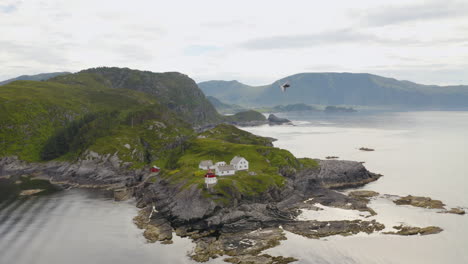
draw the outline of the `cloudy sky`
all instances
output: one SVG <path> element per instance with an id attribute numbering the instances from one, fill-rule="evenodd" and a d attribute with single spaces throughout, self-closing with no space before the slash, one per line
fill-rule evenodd
<path id="1" fill-rule="evenodd" d="M 167 71 L 177 71 L 185 73 L 197 81 L 216 79 L 227 80 L 235 79 L 251 85 L 267 84 L 291 74 L 302 72 L 366 72 L 428 84 L 468 84 L 468 0 L 378 0 L 277 1 L 273 0 L 237 0 L 233 1 L 213 0 L 182 1 L 136 0 L 0 0 L 0 80 L 24 74 L 59 71 L 75 71 L 96 66 L 118 66 L 158 72 Z"/>

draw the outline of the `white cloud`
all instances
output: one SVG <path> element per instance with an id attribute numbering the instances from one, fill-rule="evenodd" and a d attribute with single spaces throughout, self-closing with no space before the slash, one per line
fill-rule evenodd
<path id="1" fill-rule="evenodd" d="M 468 75 L 462 54 L 468 54 L 468 7 L 463 1 L 381 0 L 348 1 L 344 0 L 314 1 L 299 0 L 293 1 L 242 0 L 234 1 L 201 0 L 195 1 L 105 0 L 101 1 L 83 0 L 30 0 L 26 1 L 0 0 L 0 60 L 2 64 L 0 79 L 5 79 L 23 74 L 57 71 L 74 71 L 97 66 L 119 66 L 155 71 L 179 71 L 188 74 L 198 81 L 213 79 L 236 79 L 251 84 L 267 84 L 287 75 L 307 71 L 335 71 L 368 72 L 425 83 L 443 84 L 450 83 L 468 83 Z"/>

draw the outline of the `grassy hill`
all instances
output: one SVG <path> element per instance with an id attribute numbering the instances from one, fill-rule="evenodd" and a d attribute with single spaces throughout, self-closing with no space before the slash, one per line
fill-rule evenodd
<path id="1" fill-rule="evenodd" d="M 186 75 L 177 72 L 157 73 L 146 71 L 131 70 L 127 68 L 103 67 L 84 70 L 75 75 L 69 75 L 57 77 L 52 81 L 73 84 L 81 82 L 74 77 L 82 74 L 93 74 L 99 76 L 106 87 L 117 89 L 127 89 L 142 92 L 154 96 L 160 104 L 164 105 L 172 111 L 178 113 L 181 118 L 191 124 L 197 124 L 219 122 L 222 118 L 208 100 L 193 80 Z"/>
<path id="2" fill-rule="evenodd" d="M 199 87 L 209 96 L 213 96 L 221 100 L 235 104 L 255 106 L 269 106 L 291 104 L 340 105 L 373 106 L 380 106 L 414 108 L 445 108 L 468 107 L 468 86 L 448 86 L 422 85 L 407 81 L 402 81 L 370 74 L 338 73 L 301 73 L 280 79 L 269 85 L 259 86 L 250 86 L 234 81 L 211 81 L 199 83 Z M 284 93 L 280 90 L 280 86 L 286 82 L 292 86 Z"/>
<path id="3" fill-rule="evenodd" d="M 70 72 L 55 72 L 53 73 L 43 73 L 35 75 L 22 75 L 18 77 L 10 79 L 4 81 L 0 81 L 0 85 L 4 85 L 10 83 L 14 81 L 23 80 L 38 81 L 42 81 L 46 80 L 62 75 L 70 74 Z"/>
<path id="4" fill-rule="evenodd" d="M 152 142 L 153 146 L 163 147 L 166 141 L 170 144 L 171 140 L 163 140 L 169 137 L 179 137 L 192 133 L 189 125 L 182 120 L 173 112 L 159 102 L 156 98 L 141 92 L 125 89 L 114 89 L 107 86 L 105 79 L 98 75 L 86 73 L 80 73 L 45 82 L 19 81 L 0 87 L 0 134 L 1 156 L 18 155 L 21 159 L 29 161 L 39 161 L 60 158 L 72 159 L 77 157 L 87 150 L 92 150 L 101 153 L 114 153 L 118 151 L 123 158 L 130 155 L 130 150 L 123 146 L 128 143 L 135 149 L 142 150 L 132 153 L 140 157 L 131 160 L 143 163 L 148 156 L 155 153 L 144 153 L 145 142 Z M 159 133 L 147 133 L 157 125 L 152 125 L 156 121 L 162 123 Z"/>

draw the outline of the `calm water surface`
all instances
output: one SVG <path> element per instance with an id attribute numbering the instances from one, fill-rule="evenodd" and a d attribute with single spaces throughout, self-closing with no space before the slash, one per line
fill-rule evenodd
<path id="1" fill-rule="evenodd" d="M 328 156 L 339 156 L 340 159 L 362 161 L 369 170 L 385 175 L 376 182 L 366 185 L 365 189 L 375 190 L 383 194 L 405 195 L 409 194 L 427 196 L 444 201 L 449 206 L 468 206 L 468 112 L 435 112 L 368 112 L 348 114 L 299 113 L 279 115 L 293 120 L 296 126 L 256 127 L 246 129 L 255 134 L 277 138 L 275 146 L 289 150 L 294 154 L 300 157 L 324 158 Z M 468 263 L 468 216 L 439 214 L 431 210 L 395 205 L 387 199 L 380 198 L 373 201 L 370 206 L 379 213 L 373 218 L 389 227 L 403 223 L 416 226 L 436 225 L 442 227 L 445 231 L 437 235 L 409 237 L 390 236 L 381 234 L 361 235 L 350 237 L 333 237 L 321 240 L 312 240 L 288 233 L 288 239 L 279 246 L 266 252 L 298 257 L 301 263 L 458 263 Z M 359 151 L 360 146 L 374 148 L 374 152 Z"/>
<path id="2" fill-rule="evenodd" d="M 71 189 L 47 196 L 35 197 L 0 203 L 0 264 L 57 264 L 68 263 L 72 264 L 93 263 L 125 264 L 132 263 L 194 263 L 186 257 L 187 252 L 191 251 L 193 246 L 189 240 L 176 237 L 173 245 L 147 244 L 141 232 L 132 222 L 132 218 L 138 213 L 133 201 L 125 202 L 114 202 L 111 196 L 107 193 L 94 190 Z"/>

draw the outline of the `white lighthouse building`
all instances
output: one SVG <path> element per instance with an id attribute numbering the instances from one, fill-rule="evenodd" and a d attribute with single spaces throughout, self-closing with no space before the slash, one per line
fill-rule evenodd
<path id="1" fill-rule="evenodd" d="M 205 175 L 205 183 L 207 187 L 207 188 L 211 185 L 213 185 L 217 183 L 217 178 L 215 174 L 215 173 L 212 172 L 210 168 L 207 173 Z"/>

